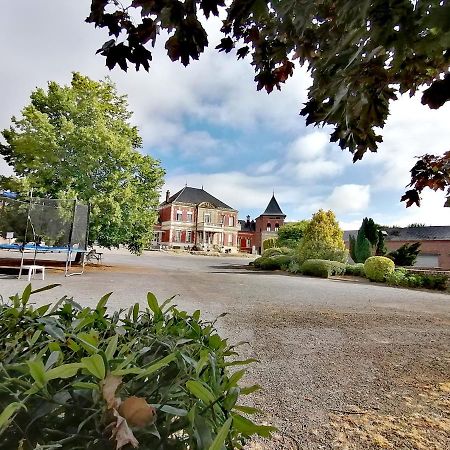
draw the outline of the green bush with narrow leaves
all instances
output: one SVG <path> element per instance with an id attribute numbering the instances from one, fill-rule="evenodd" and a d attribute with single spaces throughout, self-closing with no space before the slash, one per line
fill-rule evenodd
<path id="1" fill-rule="evenodd" d="M 447 290 L 448 278 L 446 275 L 422 273 L 422 274 L 409 272 L 408 270 L 400 268 L 386 275 L 386 284 L 393 286 L 398 286 L 416 288 L 424 287 L 422 288 L 437 290 Z"/>
<path id="2" fill-rule="evenodd" d="M 355 264 L 348 264 L 346 265 L 345 274 L 350 275 L 360 276 L 361 277 L 365 277 L 364 263 L 357 263 Z"/>
<path id="3" fill-rule="evenodd" d="M 240 405 L 240 396 L 256 391 L 260 386 L 241 387 L 239 383 L 246 371 L 242 369 L 231 373 L 230 368 L 252 363 L 254 359 L 238 360 L 235 348 L 217 334 L 213 323 L 201 320 L 199 310 L 190 315 L 170 304 L 170 299 L 159 305 L 153 293 L 148 294 L 146 308 L 142 309 L 138 303 L 128 309 L 109 313 L 105 307 L 110 293 L 101 299 L 95 309 L 81 306 L 65 296 L 55 304 L 35 307 L 29 303 L 30 295 L 46 288 L 33 291 L 28 285 L 21 296 L 15 295 L 0 306 L 0 448 L 6 450 L 58 449 L 67 450 L 102 450 L 138 447 L 144 449 L 240 449 L 248 437 L 254 434 L 268 437 L 274 428 L 255 424 L 243 414 L 251 414 L 257 410 Z"/>
<path id="4" fill-rule="evenodd" d="M 301 272 L 306 275 L 317 276 L 317 277 L 328 278 L 329 276 L 338 275 L 344 274 L 346 266 L 345 264 L 337 261 L 333 261 L 316 259 L 311 259 L 304 262 L 301 267 Z"/>
<path id="5" fill-rule="evenodd" d="M 364 268 L 367 278 L 372 281 L 382 282 L 386 280 L 386 277 L 390 274 L 395 271 L 395 266 L 394 262 L 390 259 L 386 257 L 380 256 L 372 256 L 367 259 L 364 264 Z"/>
<path id="6" fill-rule="evenodd" d="M 293 250 L 289 248 L 285 247 L 274 247 L 268 249 L 264 251 L 262 256 L 265 257 L 270 257 L 280 255 L 288 255 L 293 253 Z"/>

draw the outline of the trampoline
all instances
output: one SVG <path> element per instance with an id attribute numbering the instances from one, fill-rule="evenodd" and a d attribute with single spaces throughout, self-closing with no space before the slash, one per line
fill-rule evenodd
<path id="1" fill-rule="evenodd" d="M 64 275 L 69 276 L 83 273 L 85 265 L 85 255 L 87 251 L 88 235 L 89 205 L 82 204 L 75 200 L 63 200 L 38 198 L 16 199 L 0 195 L 1 206 L 0 215 L 0 231 L 3 236 L 9 236 L 14 235 L 14 242 L 0 243 L 0 250 L 15 251 L 21 254 L 19 277 L 21 276 L 24 263 L 25 254 L 34 254 L 33 263 L 35 263 L 38 254 L 48 254 L 57 253 L 66 255 Z M 72 266 L 72 258 L 75 254 L 81 264 L 81 272 L 70 273 Z"/>

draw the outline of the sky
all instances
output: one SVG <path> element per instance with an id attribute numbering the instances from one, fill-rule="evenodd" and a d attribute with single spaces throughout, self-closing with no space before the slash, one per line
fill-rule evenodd
<path id="1" fill-rule="evenodd" d="M 384 140 L 377 153 L 368 155 L 354 165 L 350 153 L 329 142 L 330 129 L 307 126 L 299 112 L 306 99 L 310 78 L 304 68 L 298 68 L 282 89 L 271 94 L 256 90 L 253 70 L 248 61 L 237 61 L 235 55 L 218 53 L 214 48 L 220 40 L 220 21 L 216 18 L 207 22 L 210 47 L 201 57 L 186 68 L 179 63 L 169 61 L 162 44 L 154 50 L 150 72 L 106 68 L 104 58 L 94 53 L 108 38 L 106 32 L 83 21 L 90 12 L 90 0 L 23 0 L 19 2 L 3 2 L 0 20 L 0 131 L 10 126 L 12 115 L 19 116 L 35 87 L 45 87 L 50 80 L 63 84 L 70 84 L 71 72 L 77 71 L 94 79 L 109 77 L 116 83 L 119 93 L 127 95 L 134 125 L 138 127 L 143 140 L 143 152 L 159 160 L 166 171 L 165 185 L 161 193 L 163 198 L 167 189 L 174 193 L 186 185 L 204 189 L 239 211 L 239 218 L 255 217 L 263 212 L 274 192 L 280 206 L 289 221 L 308 218 L 320 208 L 333 209 L 343 229 L 358 229 L 363 217 L 371 217 L 380 224 L 403 226 L 413 223 L 432 225 L 450 225 L 450 208 L 443 208 L 444 193 L 423 192 L 423 206 L 406 208 L 399 200 L 409 181 L 409 171 L 418 155 L 428 153 L 441 154 L 448 149 L 450 134 L 450 103 L 434 112 L 420 104 L 420 95 L 410 98 L 406 95 L 391 105 L 392 114 L 382 132 Z M 0 174 L 12 174 L 11 169 L 0 158 Z"/>

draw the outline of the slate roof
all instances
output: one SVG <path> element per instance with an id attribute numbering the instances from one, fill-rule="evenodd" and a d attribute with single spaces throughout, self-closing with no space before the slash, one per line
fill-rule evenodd
<path id="1" fill-rule="evenodd" d="M 403 228 L 395 227 L 382 227 L 387 233 L 385 239 L 388 241 L 415 241 L 438 240 L 450 240 L 450 226 L 427 226 L 423 227 L 407 227 Z M 349 241 L 349 235 L 356 236 L 359 230 L 349 230 L 344 232 L 344 241 Z"/>
<path id="2" fill-rule="evenodd" d="M 238 221 L 241 227 L 241 231 L 246 232 L 254 232 L 256 228 L 256 225 L 254 221 L 240 220 Z"/>
<path id="3" fill-rule="evenodd" d="M 266 209 L 261 215 L 280 216 L 286 217 L 286 216 L 282 211 L 274 195 L 273 195 Z"/>
<path id="4" fill-rule="evenodd" d="M 236 211 L 229 206 L 207 192 L 205 190 L 186 186 L 185 187 L 170 197 L 168 201 L 164 201 L 160 206 L 162 206 L 176 202 L 179 203 L 184 203 L 197 205 L 201 203 L 206 202 L 213 204 L 215 207 L 220 208 Z"/>

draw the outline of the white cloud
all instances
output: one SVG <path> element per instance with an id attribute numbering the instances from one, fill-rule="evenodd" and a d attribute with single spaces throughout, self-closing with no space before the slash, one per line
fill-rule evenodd
<path id="1" fill-rule="evenodd" d="M 275 160 L 269 160 L 257 166 L 254 170 L 255 173 L 259 175 L 273 173 L 277 165 L 277 161 Z"/>
<path id="2" fill-rule="evenodd" d="M 345 185 L 336 186 L 326 201 L 327 207 L 339 214 L 346 214 L 352 212 L 361 212 L 368 208 L 370 201 L 370 185 L 345 184 Z"/>
<path id="3" fill-rule="evenodd" d="M 293 160 L 307 160 L 316 159 L 324 156 L 329 142 L 329 135 L 325 132 L 316 131 L 303 136 L 301 136 L 294 141 L 290 146 L 288 152 L 289 158 Z"/>
<path id="4" fill-rule="evenodd" d="M 332 160 L 318 159 L 313 161 L 306 161 L 295 163 L 286 163 L 283 168 L 283 171 L 286 175 L 291 176 L 298 182 L 302 182 L 322 179 L 325 177 L 335 176 L 343 172 L 344 166 Z"/>

